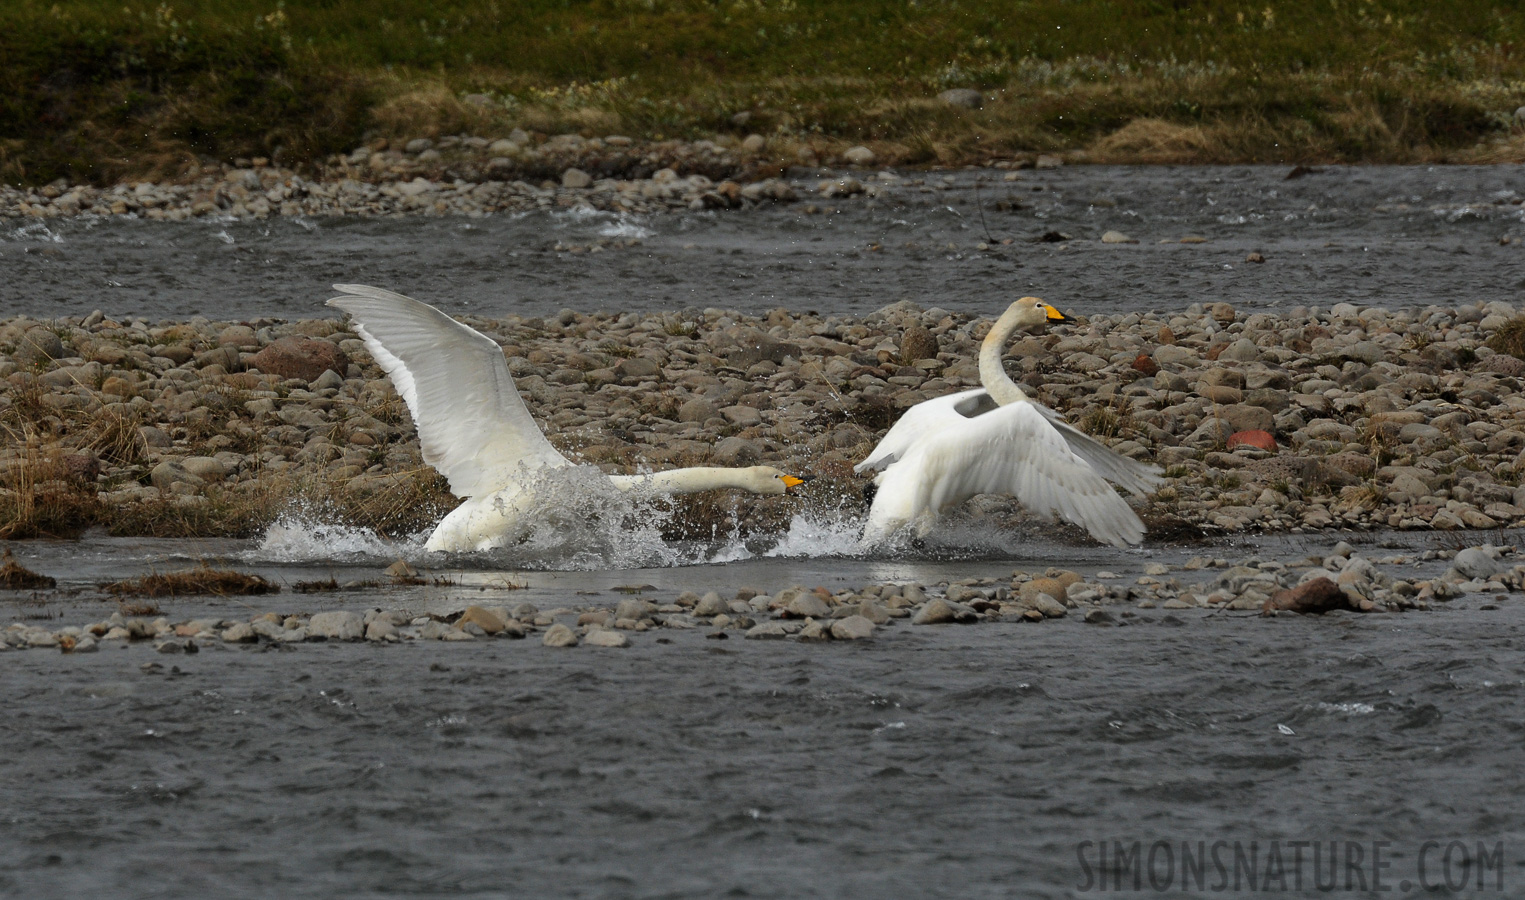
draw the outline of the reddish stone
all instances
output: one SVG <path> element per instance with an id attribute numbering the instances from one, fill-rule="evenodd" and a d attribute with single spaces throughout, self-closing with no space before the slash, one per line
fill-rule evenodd
<path id="1" fill-rule="evenodd" d="M 1152 377 L 1158 373 L 1159 369 L 1158 363 L 1148 354 L 1139 354 L 1132 364 L 1132 368 L 1146 376 Z"/>
<path id="2" fill-rule="evenodd" d="M 91 484 L 95 482 L 102 470 L 100 461 L 92 451 L 63 453 L 60 459 L 63 468 L 63 472 L 67 477 Z"/>
<path id="3" fill-rule="evenodd" d="M 1227 440 L 1227 449 L 1232 450 L 1238 447 L 1249 447 L 1274 452 L 1278 449 L 1275 438 L 1268 432 L 1260 430 L 1234 432 Z"/>
<path id="4" fill-rule="evenodd" d="M 338 346 L 330 341 L 313 339 L 295 335 L 288 335 L 277 340 L 247 359 L 247 364 L 264 373 L 277 375 L 283 378 L 297 378 L 309 382 L 315 380 L 330 368 L 342 376 L 346 372 L 349 362 L 348 358 Z"/>
<path id="5" fill-rule="evenodd" d="M 1263 604 L 1262 614 L 1280 610 L 1302 613 L 1322 613 L 1332 609 L 1342 609 L 1351 607 L 1344 593 L 1336 583 L 1326 577 L 1318 577 L 1295 587 L 1277 592 Z"/>

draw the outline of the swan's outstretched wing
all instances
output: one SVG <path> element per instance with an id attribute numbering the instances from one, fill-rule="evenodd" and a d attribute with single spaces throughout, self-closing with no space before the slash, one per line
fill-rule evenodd
<path id="1" fill-rule="evenodd" d="M 1164 480 L 1158 468 L 1123 456 L 1065 422 L 1059 413 L 1040 404 L 1032 405 L 1050 422 L 1065 440 L 1071 450 L 1082 460 L 1107 479 L 1140 497 L 1145 496 L 1159 487 Z"/>
<path id="2" fill-rule="evenodd" d="M 390 378 L 409 408 L 418 431 L 424 460 L 448 478 L 453 493 L 464 498 L 486 496 L 518 478 L 521 469 L 571 465 L 546 439 L 524 405 L 508 370 L 498 343 L 431 306 L 391 291 L 367 286 L 338 284 L 333 287 L 344 294 L 326 302 L 351 314 L 351 326 Z"/>
<path id="3" fill-rule="evenodd" d="M 1120 547 L 1140 543 L 1146 529 L 1133 511 L 1097 471 L 1072 450 L 1069 442 L 1031 402 L 1011 403 L 972 418 L 940 419 L 942 426 L 925 432 L 881 475 L 865 535 L 883 535 L 898 525 L 980 494 L 1010 494 L 1031 511 L 1048 517 L 1056 513 L 1063 519 L 1086 529 L 1097 539 Z"/>
<path id="4" fill-rule="evenodd" d="M 982 404 L 981 397 L 989 399 L 987 392 L 978 388 L 923 401 L 906 410 L 864 460 L 854 467 L 856 473 L 880 470 L 900 459 L 909 449 L 925 437 L 950 427 L 959 428 L 966 416 L 975 414 Z M 987 403 L 993 407 L 993 400 Z"/>

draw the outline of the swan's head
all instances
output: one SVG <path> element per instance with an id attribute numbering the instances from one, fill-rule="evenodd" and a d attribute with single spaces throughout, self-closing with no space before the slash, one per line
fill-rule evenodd
<path id="1" fill-rule="evenodd" d="M 783 494 L 810 480 L 809 475 L 802 478 L 786 474 L 775 468 L 767 466 L 753 466 L 741 470 L 746 490 L 759 494 Z"/>
<path id="2" fill-rule="evenodd" d="M 1003 317 L 1010 317 L 1014 320 L 1016 327 L 1028 330 L 1038 329 L 1049 325 L 1068 323 L 1072 320 L 1054 307 L 1036 297 L 1026 296 L 1012 303 Z"/>

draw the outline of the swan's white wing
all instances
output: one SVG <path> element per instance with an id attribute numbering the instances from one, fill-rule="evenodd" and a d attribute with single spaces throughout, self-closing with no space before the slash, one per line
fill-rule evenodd
<path id="1" fill-rule="evenodd" d="M 333 285 L 345 295 L 326 301 L 354 317 L 351 325 L 381 367 L 387 372 L 412 414 L 419 435 L 424 460 L 448 478 L 453 493 L 464 498 L 485 496 L 516 480 L 521 469 L 571 465 L 545 438 L 519 396 L 498 343 L 433 307 L 400 294 L 366 285 Z"/>
<path id="2" fill-rule="evenodd" d="M 1145 528 L 1134 512 L 1097 471 L 1071 449 L 1067 440 L 1031 402 L 1013 403 L 972 418 L 942 419 L 942 427 L 923 433 L 881 477 L 869 519 L 868 533 L 881 534 L 893 523 L 909 521 L 980 494 L 1010 494 L 1031 511 L 1046 516 L 1056 515 L 1087 530 L 1097 539 L 1120 547 L 1141 542 Z"/>
<path id="3" fill-rule="evenodd" d="M 906 410 L 865 459 L 853 468 L 858 473 L 882 469 L 898 460 L 913 446 L 925 437 L 950 427 L 957 427 L 966 417 L 957 409 L 962 404 L 988 394 L 982 389 L 973 389 L 923 401 Z"/>
<path id="4" fill-rule="evenodd" d="M 1076 455 L 1104 477 L 1140 497 L 1147 495 L 1159 487 L 1164 480 L 1158 468 L 1123 456 L 1065 422 L 1059 413 L 1040 404 L 1033 404 L 1038 411 L 1053 425 Z"/>

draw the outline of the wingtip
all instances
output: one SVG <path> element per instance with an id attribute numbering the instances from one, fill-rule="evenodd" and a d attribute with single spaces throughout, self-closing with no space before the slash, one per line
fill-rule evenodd
<path id="1" fill-rule="evenodd" d="M 343 308 L 341 304 L 345 301 L 364 297 L 379 290 L 368 285 L 345 283 L 335 283 L 330 286 L 335 290 L 341 292 L 343 296 L 331 298 L 325 301 L 325 305 L 338 308 Z"/>

